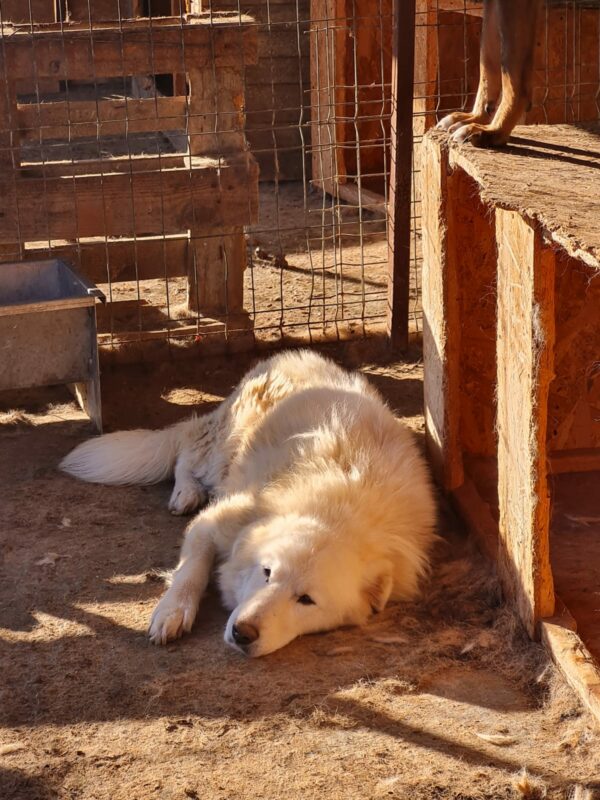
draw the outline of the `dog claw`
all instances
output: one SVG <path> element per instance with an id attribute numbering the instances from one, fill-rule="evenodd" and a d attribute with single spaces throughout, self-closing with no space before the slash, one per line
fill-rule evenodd
<path id="1" fill-rule="evenodd" d="M 191 631 L 196 614 L 196 610 L 184 604 L 178 605 L 164 604 L 160 601 L 153 614 L 148 630 L 148 636 L 151 642 L 156 645 L 165 645 L 170 641 L 181 638 L 183 634 Z"/>

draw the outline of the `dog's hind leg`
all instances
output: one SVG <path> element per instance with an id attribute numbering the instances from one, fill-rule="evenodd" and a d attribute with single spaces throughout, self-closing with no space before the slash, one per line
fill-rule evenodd
<path id="1" fill-rule="evenodd" d="M 213 563 L 217 554 L 224 555 L 229 549 L 232 540 L 251 517 L 254 509 L 254 498 L 250 495 L 240 494 L 230 496 L 206 508 L 191 522 L 186 531 L 178 566 L 172 575 L 170 586 L 155 608 L 149 627 L 148 636 L 154 644 L 164 644 L 190 631 L 196 616 L 200 602 L 208 583 Z"/>
<path id="2" fill-rule="evenodd" d="M 207 502 L 208 497 L 205 488 L 193 476 L 193 462 L 189 451 L 185 451 L 178 456 L 174 470 L 175 483 L 168 506 L 169 510 L 173 515 L 182 515 L 192 513 Z"/>

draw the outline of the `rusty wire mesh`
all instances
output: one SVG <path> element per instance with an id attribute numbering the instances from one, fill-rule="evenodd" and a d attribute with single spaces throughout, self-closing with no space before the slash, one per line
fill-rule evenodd
<path id="1" fill-rule="evenodd" d="M 380 0 L 366 16 L 351 2 L 344 17 L 334 15 L 328 3 L 303 0 L 221 0 L 201 9 L 183 0 L 27 0 L 23 3 L 1 1 L 0 13 L 3 30 L 1 53 L 5 73 L 3 171 L 12 188 L 4 198 L 8 209 L 3 258 L 64 257 L 102 287 L 109 301 L 98 313 L 101 346 L 120 352 L 207 345 L 211 339 L 270 340 L 293 336 L 307 340 L 353 334 L 385 320 L 387 251 L 385 203 L 389 148 L 391 7 Z M 366 40 L 368 53 L 378 50 L 377 63 L 371 66 L 358 56 Z M 339 196 L 342 185 L 355 194 Z"/>

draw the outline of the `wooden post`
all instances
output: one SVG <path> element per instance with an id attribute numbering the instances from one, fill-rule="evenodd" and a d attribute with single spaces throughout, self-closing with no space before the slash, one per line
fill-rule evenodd
<path id="1" fill-rule="evenodd" d="M 242 226 L 223 229 L 218 236 L 214 237 L 214 229 L 207 225 L 208 220 L 197 220 L 191 230 L 188 267 L 188 308 L 218 314 L 240 312 L 243 305 L 243 275 L 246 264 L 246 242 Z M 245 151 L 243 99 L 243 63 L 238 68 L 190 70 L 189 75 L 190 90 L 188 127 L 190 156 L 218 156 Z"/>
<path id="2" fill-rule="evenodd" d="M 425 134 L 436 122 L 436 109 L 438 104 L 437 85 L 439 57 L 438 52 L 438 0 L 417 0 L 417 14 L 415 34 L 415 67 L 414 134 L 419 137 Z"/>
<path id="3" fill-rule="evenodd" d="M 554 614 L 554 593 L 549 554 L 549 531 L 550 509 L 547 478 L 546 439 L 548 392 L 553 373 L 554 315 L 554 256 L 551 250 L 543 247 L 540 233 L 517 212 L 496 209 L 498 260 L 497 394 L 498 400 L 498 487 L 500 516 L 499 571 L 506 592 L 515 603 L 519 614 L 530 635 L 535 636 L 538 620 Z"/>
<path id="4" fill-rule="evenodd" d="M 412 169 L 414 53 L 415 21 L 415 0 L 394 0 L 393 33 L 391 141 L 391 161 L 388 218 L 388 291 L 387 331 L 392 346 L 403 348 L 408 345 L 411 211 Z"/>

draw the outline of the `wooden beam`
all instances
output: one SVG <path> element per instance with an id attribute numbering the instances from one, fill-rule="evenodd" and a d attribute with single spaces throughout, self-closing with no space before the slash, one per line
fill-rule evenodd
<path id="1" fill-rule="evenodd" d="M 554 309 L 554 257 L 551 250 L 542 248 L 541 234 L 517 212 L 496 209 L 497 246 L 498 250 L 497 397 L 499 528 L 500 532 L 499 573 L 506 593 L 515 602 L 518 613 L 531 636 L 535 636 L 538 620 L 554 614 L 554 594 L 549 552 L 549 528 L 550 510 L 546 460 L 547 403 L 550 383 L 553 377 Z"/>
<path id="2" fill-rule="evenodd" d="M 142 74 L 185 73 L 191 68 L 237 68 L 256 63 L 258 56 L 258 37 L 253 18 L 235 13 L 206 15 L 186 19 L 174 18 L 126 20 L 119 23 L 96 23 L 91 30 L 82 23 L 72 23 L 65 25 L 40 25 L 31 30 L 29 26 L 2 26 L 2 45 L 10 76 L 14 79 L 46 78 L 93 81 L 97 78 Z"/>
<path id="3" fill-rule="evenodd" d="M 410 258 L 413 133 L 412 129 L 415 21 L 415 0 L 393 0 L 391 144 L 388 220 L 388 302 L 387 319 L 388 333 L 392 346 L 405 348 L 408 344 Z"/>
<path id="4" fill-rule="evenodd" d="M 158 97 L 150 99 L 126 99 L 94 101 L 45 102 L 17 105 L 17 121 L 22 140 L 38 142 L 53 139 L 68 139 L 97 136 L 113 136 L 144 132 L 186 129 L 186 97 Z"/>
<path id="5" fill-rule="evenodd" d="M 93 283 L 101 283 L 182 277 L 186 275 L 187 254 L 189 239 L 188 233 L 181 235 L 127 238 L 118 239 L 98 237 L 77 242 L 53 241 L 45 243 L 40 242 L 28 243 L 25 249 L 25 254 L 28 259 L 58 258 L 71 264 Z"/>
<path id="6" fill-rule="evenodd" d="M 225 159 L 194 159 L 195 167 L 190 170 L 183 168 L 146 172 L 97 174 L 58 178 L 28 178 L 19 180 L 17 193 L 19 225 L 18 233 L 22 242 L 58 239 L 76 240 L 83 236 L 128 236 L 179 233 L 189 229 L 200 222 L 210 223 L 213 227 L 248 224 L 256 220 L 258 209 L 258 172 L 255 160 L 250 154 L 241 154 Z M 3 196 L 0 200 L 0 239 L 10 240 L 16 234 L 14 218 Z"/>

